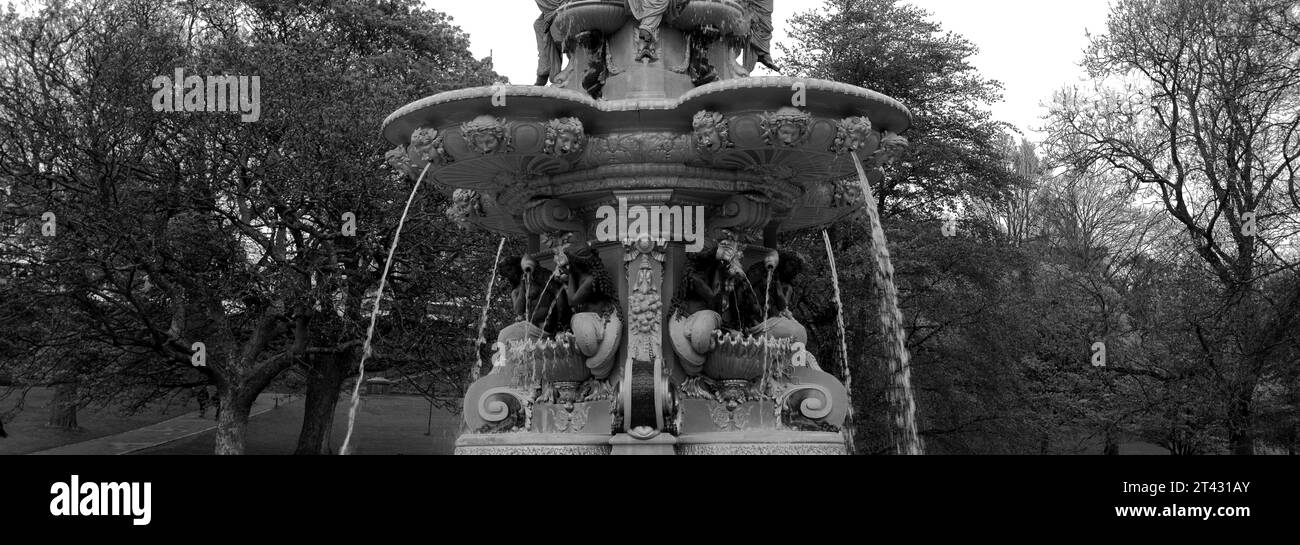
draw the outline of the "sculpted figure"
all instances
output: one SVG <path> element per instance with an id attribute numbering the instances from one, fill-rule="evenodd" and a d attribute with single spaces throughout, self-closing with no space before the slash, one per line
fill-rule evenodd
<path id="1" fill-rule="evenodd" d="M 701 154 L 710 155 L 730 146 L 729 124 L 725 117 L 718 113 L 705 110 L 698 112 L 693 119 L 693 126 L 697 149 Z"/>
<path id="2" fill-rule="evenodd" d="M 837 125 L 837 134 L 830 150 L 838 155 L 842 155 L 862 148 L 868 141 L 871 135 L 872 127 L 870 120 L 865 117 L 859 116 L 842 119 Z"/>
<path id="3" fill-rule="evenodd" d="M 552 276 L 551 271 L 541 266 L 530 256 L 507 258 L 500 268 L 500 273 L 513 287 L 511 293 L 512 307 L 517 321 L 527 323 L 534 327 L 525 329 L 533 331 L 537 328 L 548 331 L 555 329 L 556 321 L 551 305 L 556 302 L 560 292 L 560 283 L 553 281 L 549 282 L 549 288 L 547 280 Z"/>
<path id="4" fill-rule="evenodd" d="M 756 63 L 760 63 L 772 70 L 779 72 L 779 67 L 773 60 L 771 56 L 771 44 L 774 27 L 773 20 L 774 0 L 746 0 L 746 5 L 749 12 L 750 22 L 749 49 L 746 58 L 746 68 L 751 71 Z"/>
<path id="5" fill-rule="evenodd" d="M 551 155 L 561 157 L 581 152 L 585 145 L 586 139 L 582 122 L 574 117 L 563 118 L 551 120 L 548 124 L 546 130 L 545 151 Z"/>
<path id="6" fill-rule="evenodd" d="M 501 151 L 509 151 L 510 146 L 507 134 L 505 121 L 494 117 L 485 115 L 463 124 L 461 128 L 462 134 L 472 150 L 482 155 L 488 155 Z"/>
<path id="7" fill-rule="evenodd" d="M 561 296 L 561 315 L 567 317 L 572 314 L 569 320 L 575 343 L 582 354 L 587 357 L 586 365 L 598 380 L 605 380 L 613 370 L 619 341 L 623 329 L 618 310 L 617 289 L 606 273 L 597 253 L 587 247 L 572 251 L 566 248 L 557 249 L 556 264 L 559 277 L 564 280 Z"/>
<path id="8" fill-rule="evenodd" d="M 426 127 L 415 130 L 412 134 L 408 151 L 415 154 L 420 160 L 438 165 L 450 162 L 450 157 L 444 148 L 442 135 L 435 129 Z"/>
<path id="9" fill-rule="evenodd" d="M 793 107 L 786 107 L 776 112 L 765 115 L 761 123 L 764 134 L 765 141 L 769 144 L 787 147 L 793 147 L 803 142 L 806 138 L 810 121 L 810 115 Z"/>
<path id="10" fill-rule="evenodd" d="M 717 258 L 717 245 L 707 241 L 703 251 L 686 256 L 688 260 L 681 285 L 677 288 L 671 312 L 672 318 L 669 323 L 669 335 L 674 350 L 679 357 L 679 363 L 689 376 L 695 377 L 701 372 L 708 353 L 714 349 L 714 331 L 721 327 L 722 319 L 717 310 L 723 303 L 719 298 L 723 277 L 723 268 Z"/>
<path id="11" fill-rule="evenodd" d="M 538 59 L 535 85 L 544 86 L 561 70 L 563 61 L 561 45 L 552 38 L 550 30 L 557 11 L 561 6 L 573 0 L 535 0 L 541 14 L 534 24 L 538 54 Z"/>
<path id="12" fill-rule="evenodd" d="M 749 276 L 751 283 L 760 289 L 758 295 L 765 298 L 768 307 L 761 323 L 748 330 L 751 335 L 763 335 L 780 339 L 791 339 L 795 342 L 807 344 L 807 329 L 793 318 L 792 310 L 795 279 L 804 269 L 804 259 L 796 253 L 792 252 L 772 250 L 764 260 L 751 268 Z M 772 274 L 769 287 L 768 273 Z"/>
<path id="13" fill-rule="evenodd" d="M 665 13 L 676 3 L 679 7 L 686 4 L 690 0 L 628 0 L 628 6 L 639 25 L 638 34 L 638 58 L 648 59 L 652 62 L 658 60 L 657 47 L 659 32 Z"/>

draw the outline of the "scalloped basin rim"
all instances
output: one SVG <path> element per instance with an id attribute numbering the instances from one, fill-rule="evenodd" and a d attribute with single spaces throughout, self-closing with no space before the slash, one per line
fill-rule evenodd
<path id="1" fill-rule="evenodd" d="M 520 113 L 536 110 L 539 117 L 567 110 L 568 114 L 577 116 L 607 113 L 686 110 L 691 111 L 734 102 L 720 96 L 749 91 L 765 94 L 792 93 L 796 83 L 802 82 L 808 92 L 808 110 L 835 110 L 837 106 L 818 99 L 818 93 L 828 93 L 851 99 L 837 101 L 839 111 L 866 102 L 885 114 L 871 117 L 878 129 L 900 134 L 910 127 L 912 120 L 910 111 L 895 99 L 871 90 L 847 84 L 819 79 L 773 76 L 744 78 L 712 83 L 695 88 L 676 99 L 658 99 L 596 100 L 581 92 L 553 87 L 515 85 L 467 88 L 438 94 L 407 104 L 387 117 L 381 127 L 382 134 L 391 144 L 402 145 L 409 143 L 409 135 L 419 126 L 411 126 L 424 111 L 455 103 L 490 100 L 499 88 L 504 88 L 507 101 L 515 98 L 516 104 L 494 109 L 489 102 L 477 108 L 457 108 L 456 112 L 463 117 L 474 114 L 488 115 L 497 110 Z M 774 110 L 785 104 L 769 104 Z"/>

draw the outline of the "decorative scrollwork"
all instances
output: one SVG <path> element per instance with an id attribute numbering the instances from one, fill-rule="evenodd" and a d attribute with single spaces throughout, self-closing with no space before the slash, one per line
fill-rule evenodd
<path id="1" fill-rule="evenodd" d="M 778 398 L 778 404 L 781 409 L 782 421 L 788 427 L 808 431 L 834 431 L 836 427 L 825 420 L 831 415 L 835 408 L 832 394 L 828 389 L 820 385 L 806 383 L 793 385 L 784 391 Z"/>
<path id="2" fill-rule="evenodd" d="M 485 391 L 477 403 L 478 416 L 488 424 L 479 432 L 494 432 L 515 431 L 527 429 L 529 424 L 528 414 L 532 402 L 524 393 L 509 387 L 496 387 Z"/>

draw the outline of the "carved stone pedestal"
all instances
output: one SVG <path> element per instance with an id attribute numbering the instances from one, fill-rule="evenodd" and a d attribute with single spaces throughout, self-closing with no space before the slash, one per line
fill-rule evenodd
<path id="1" fill-rule="evenodd" d="M 846 455 L 847 451 L 842 434 L 835 432 L 809 432 L 774 430 L 755 430 L 739 432 L 723 432 L 683 435 L 678 441 L 677 454 L 686 455 Z"/>
<path id="2" fill-rule="evenodd" d="M 676 455 L 675 446 L 678 441 L 674 436 L 667 434 L 660 434 L 648 439 L 638 439 L 628 434 L 619 434 L 609 439 L 613 455 Z"/>
<path id="3" fill-rule="evenodd" d="M 455 455 L 607 455 L 611 452 L 609 435 L 567 434 L 516 433 L 514 434 L 467 434 L 460 437 L 456 444 Z"/>

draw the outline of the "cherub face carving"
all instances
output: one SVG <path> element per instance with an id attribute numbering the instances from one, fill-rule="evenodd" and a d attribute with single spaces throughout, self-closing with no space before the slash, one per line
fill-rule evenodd
<path id="1" fill-rule="evenodd" d="M 837 123 L 837 135 L 830 150 L 839 155 L 849 153 L 860 149 L 868 143 L 872 133 L 872 125 L 868 118 L 859 116 L 846 118 Z"/>
<path id="2" fill-rule="evenodd" d="M 563 156 L 581 152 L 585 146 L 586 138 L 583 125 L 579 119 L 572 117 L 551 120 L 547 125 L 545 149 L 547 153 L 556 156 Z"/>
<path id="3" fill-rule="evenodd" d="M 727 120 L 719 113 L 707 111 L 700 111 L 694 116 L 693 126 L 697 149 L 703 153 L 711 153 L 719 151 L 729 146 L 729 125 Z"/>
<path id="4" fill-rule="evenodd" d="M 764 116 L 762 123 L 765 140 L 770 144 L 785 147 L 793 147 L 801 143 L 806 139 L 811 118 L 808 114 L 797 109 L 788 107 Z"/>
<path id="5" fill-rule="evenodd" d="M 449 158 L 444 148 L 442 135 L 435 129 L 426 127 L 418 129 L 412 133 L 409 151 L 414 153 L 419 160 L 438 165 L 449 162 Z"/>
<path id="6" fill-rule="evenodd" d="M 509 150 L 509 145 L 505 121 L 491 116 L 482 116 L 462 125 L 461 131 L 471 150 L 481 155 L 488 155 Z"/>

